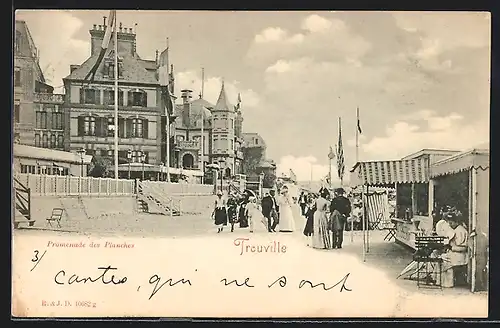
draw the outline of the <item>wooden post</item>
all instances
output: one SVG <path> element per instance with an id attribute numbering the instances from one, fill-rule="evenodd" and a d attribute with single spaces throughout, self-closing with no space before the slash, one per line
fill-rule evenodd
<path id="1" fill-rule="evenodd" d="M 364 185 L 362 185 L 361 197 L 362 199 L 362 220 L 363 240 L 363 262 L 367 261 L 366 260 L 366 232 L 365 234 L 366 228 L 366 219 L 365 204 L 365 200 Z"/>

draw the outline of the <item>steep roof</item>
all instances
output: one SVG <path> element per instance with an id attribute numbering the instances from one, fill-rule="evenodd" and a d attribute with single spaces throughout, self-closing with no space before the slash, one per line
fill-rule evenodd
<path id="1" fill-rule="evenodd" d="M 153 69 L 150 61 L 140 59 L 139 57 L 136 57 L 126 54 L 121 58 L 123 65 L 123 76 L 119 81 L 135 83 L 158 84 L 158 80 L 156 77 L 156 73 Z M 97 54 L 90 57 L 69 75 L 64 79 L 75 80 L 83 80 L 87 74 L 96 62 L 98 57 Z M 110 81 L 110 79 L 104 77 L 102 68 L 103 68 L 105 60 L 103 60 L 97 71 L 94 79 L 96 82 L 103 81 Z M 104 58 L 108 58 L 113 55 L 113 50 L 109 49 Z"/>
<path id="2" fill-rule="evenodd" d="M 213 104 L 204 99 L 200 98 L 194 100 L 190 102 L 191 106 L 190 111 L 190 119 L 193 123 L 194 122 L 200 119 L 203 108 L 203 107 L 208 108 L 213 108 L 214 106 Z M 182 117 L 182 113 L 183 105 L 181 104 L 176 104 L 175 109 L 175 115 L 178 117 Z M 184 127 L 182 120 L 183 119 L 178 119 L 177 118 L 176 123 L 178 127 Z M 205 127 L 208 127 L 207 120 L 208 122 L 207 118 L 205 122 Z"/>
<path id="3" fill-rule="evenodd" d="M 230 104 L 227 98 L 227 96 L 225 90 L 224 83 L 223 81 L 222 85 L 218 100 L 214 108 L 214 110 L 219 111 L 234 111 L 234 106 Z"/>
<path id="4" fill-rule="evenodd" d="M 16 38 L 21 37 L 21 43 L 19 55 L 27 57 L 31 57 L 34 61 L 36 73 L 35 79 L 40 82 L 46 83 L 44 75 L 40 67 L 38 59 L 38 51 L 36 47 L 35 43 L 31 35 L 28 27 L 26 22 L 22 20 L 15 20 Z M 19 36 L 16 34 L 19 33 Z"/>

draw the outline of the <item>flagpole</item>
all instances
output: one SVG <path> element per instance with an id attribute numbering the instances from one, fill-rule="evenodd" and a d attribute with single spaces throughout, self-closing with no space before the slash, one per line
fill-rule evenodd
<path id="1" fill-rule="evenodd" d="M 339 117 L 339 143 L 341 142 L 341 117 Z M 340 180 L 341 187 L 343 187 L 343 171 L 340 177 L 339 176 Z M 340 145 L 336 146 L 338 147 L 341 145 L 339 144 Z M 337 150 L 340 151 L 340 149 Z M 343 162 L 342 165 L 344 165 Z"/>
<path id="2" fill-rule="evenodd" d="M 118 179 L 118 132 L 119 128 L 118 126 L 119 122 L 118 117 L 118 76 L 119 72 L 118 67 L 118 48 L 117 43 L 118 45 L 117 30 L 117 11 L 115 11 L 113 29 L 114 27 L 114 159 L 115 163 L 114 172 L 115 179 Z"/>
<path id="3" fill-rule="evenodd" d="M 200 163 L 201 161 L 201 170 L 202 174 L 201 179 L 201 184 L 205 183 L 204 182 L 204 115 L 204 109 L 202 106 L 201 117 L 201 147 L 200 151 L 201 157 Z"/>
<path id="4" fill-rule="evenodd" d="M 356 136 L 355 140 L 356 146 L 356 163 L 360 162 L 359 161 L 359 107 L 357 107 L 356 114 Z"/>

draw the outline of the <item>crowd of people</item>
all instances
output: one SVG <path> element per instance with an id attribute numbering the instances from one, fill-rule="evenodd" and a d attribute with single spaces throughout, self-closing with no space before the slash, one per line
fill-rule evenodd
<path id="1" fill-rule="evenodd" d="M 221 233 L 228 224 L 233 233 L 236 227 L 243 228 L 248 228 L 251 233 L 262 231 L 266 231 L 271 233 L 278 232 L 292 232 L 296 230 L 293 212 L 293 206 L 294 202 L 289 192 L 288 187 L 284 186 L 279 189 L 278 196 L 273 188 L 259 202 L 257 196 L 251 191 L 247 190 L 240 195 L 232 193 L 228 195 L 227 199 L 223 197 L 223 193 L 218 191 L 213 210 L 212 217 L 217 228 L 217 232 Z"/>

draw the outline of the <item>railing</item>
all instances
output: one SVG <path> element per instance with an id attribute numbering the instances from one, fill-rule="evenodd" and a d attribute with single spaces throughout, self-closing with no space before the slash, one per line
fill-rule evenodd
<path id="1" fill-rule="evenodd" d="M 62 94 L 41 93 L 35 93 L 34 96 L 34 101 L 36 102 L 49 103 L 63 103 L 64 101 L 64 95 Z"/>
<path id="2" fill-rule="evenodd" d="M 145 184 L 144 182 L 138 181 L 137 187 L 137 191 L 138 197 L 144 197 L 146 202 L 149 203 L 158 208 L 165 214 L 170 216 L 177 215 L 181 213 L 181 201 L 179 200 L 175 201 L 175 200 L 167 196 L 159 189 L 155 186 L 150 184 Z"/>
<path id="3" fill-rule="evenodd" d="M 31 220 L 31 193 L 30 189 L 23 185 L 19 180 L 14 177 L 14 186 L 16 202 L 15 201 L 16 209 L 24 216 L 29 220 Z"/>
<path id="4" fill-rule="evenodd" d="M 112 196 L 115 195 L 134 195 L 134 180 L 102 178 L 64 176 L 29 174 L 22 174 L 16 174 L 15 180 L 22 184 L 31 191 L 31 195 L 50 196 L 92 195 Z"/>

